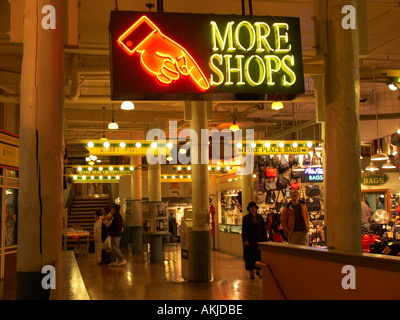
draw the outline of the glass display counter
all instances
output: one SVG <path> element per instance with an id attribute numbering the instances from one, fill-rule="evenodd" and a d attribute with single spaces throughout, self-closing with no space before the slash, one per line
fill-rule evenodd
<path id="1" fill-rule="evenodd" d="M 225 232 L 237 234 L 242 234 L 242 226 L 234 225 L 221 224 L 219 225 L 219 229 L 221 232 Z"/>

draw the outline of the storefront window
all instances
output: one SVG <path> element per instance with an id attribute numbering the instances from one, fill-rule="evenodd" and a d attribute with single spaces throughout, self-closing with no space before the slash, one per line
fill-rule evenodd
<path id="1" fill-rule="evenodd" d="M 242 225 L 242 217 L 241 194 L 241 190 L 228 190 L 228 191 L 221 193 L 221 207 L 222 211 L 221 214 L 221 223 L 229 225 Z"/>
<path id="2" fill-rule="evenodd" d="M 6 188 L 6 205 L 5 216 L 6 214 L 5 221 L 5 247 L 10 246 L 17 245 L 17 227 L 18 205 L 18 190 L 16 189 Z"/>

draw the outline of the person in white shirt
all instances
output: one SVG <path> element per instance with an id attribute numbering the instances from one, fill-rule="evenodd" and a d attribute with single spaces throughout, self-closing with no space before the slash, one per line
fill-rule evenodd
<path id="1" fill-rule="evenodd" d="M 97 209 L 95 218 L 96 220 L 94 226 L 94 239 L 95 255 L 95 259 L 96 263 L 100 264 L 101 263 L 102 253 L 102 218 L 101 220 L 102 213 L 99 209 L 98 211 Z"/>

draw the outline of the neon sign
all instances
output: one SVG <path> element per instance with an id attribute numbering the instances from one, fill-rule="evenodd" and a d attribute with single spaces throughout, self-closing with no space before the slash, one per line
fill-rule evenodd
<path id="1" fill-rule="evenodd" d="M 316 181 L 317 182 L 322 182 L 323 180 L 323 168 L 317 168 L 309 167 L 305 169 L 304 174 L 308 176 L 308 182 Z"/>
<path id="2" fill-rule="evenodd" d="M 152 13 L 121 11 L 112 11 L 110 20 L 112 69 L 111 80 L 112 100 L 133 99 L 163 99 L 222 100 L 227 98 L 226 94 L 250 94 L 257 95 L 264 99 L 266 94 L 282 94 L 294 96 L 304 92 L 304 82 L 299 19 L 290 17 L 213 15 L 198 14 Z"/>
<path id="3" fill-rule="evenodd" d="M 274 31 L 275 40 L 272 46 L 270 43 L 269 36 L 271 32 L 271 28 L 266 22 L 255 22 L 253 24 L 245 20 L 238 23 L 235 29 L 235 21 L 230 21 L 225 25 L 225 29 L 222 37 L 220 29 L 215 21 L 211 21 L 212 41 L 212 49 L 215 53 L 210 57 L 209 64 L 212 71 L 211 76 L 211 86 L 228 85 L 232 85 L 241 86 L 247 84 L 253 87 L 262 85 L 273 86 L 276 84 L 273 78 L 274 73 L 282 73 L 282 85 L 286 87 L 292 86 L 296 81 L 296 73 L 291 69 L 295 64 L 295 59 L 293 55 L 287 54 L 281 58 L 275 54 L 280 53 L 287 53 L 291 51 L 291 47 L 287 31 L 290 26 L 286 23 L 274 23 L 272 27 Z M 243 54 L 231 54 L 237 52 L 245 53 L 248 52 L 255 52 L 247 57 Z M 235 84 L 232 80 L 232 73 L 237 75 Z M 243 29 L 245 37 L 245 41 L 243 41 Z"/>
<path id="4" fill-rule="evenodd" d="M 138 20 L 126 31 L 118 38 L 117 42 L 127 54 L 132 56 L 135 52 L 139 54 L 141 64 L 145 71 L 156 78 L 162 85 L 167 85 L 179 79 L 181 75 L 190 77 L 190 78 L 200 91 L 205 91 L 210 87 L 207 79 L 195 61 L 185 49 L 172 39 L 164 35 L 156 25 L 146 16 L 143 16 Z M 140 33 L 138 37 L 131 37 L 135 31 Z M 135 46 L 131 38 L 135 39 L 139 43 Z M 147 29 L 147 32 L 143 34 L 143 30 L 138 29 Z M 143 40 L 140 39 L 144 36 Z"/>

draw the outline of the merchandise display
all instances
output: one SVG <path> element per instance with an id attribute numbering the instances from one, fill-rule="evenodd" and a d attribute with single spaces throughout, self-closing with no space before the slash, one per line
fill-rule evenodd
<path id="1" fill-rule="evenodd" d="M 363 252 L 395 256 L 400 256 L 400 215 L 399 196 L 395 194 L 390 194 L 390 205 L 391 211 L 390 213 L 383 209 L 378 209 L 374 211 L 367 226 L 362 229 L 362 248 Z"/>
<path id="2" fill-rule="evenodd" d="M 310 246 L 324 246 L 326 243 L 324 220 L 322 176 L 322 168 L 316 167 L 313 170 L 306 173 L 294 170 L 299 163 L 298 156 L 292 155 L 270 156 L 266 155 L 257 157 L 256 162 L 258 174 L 258 182 L 256 185 L 256 202 L 259 207 L 258 212 L 266 221 L 269 241 L 282 242 L 287 240 L 280 228 L 280 210 L 290 202 L 290 190 L 298 190 L 300 194 L 300 200 L 306 203 L 310 216 L 309 242 Z M 314 153 L 312 157 L 308 155 L 303 157 L 303 164 L 308 163 L 318 164 L 320 160 Z M 321 178 L 311 180 L 309 174 L 315 175 L 317 172 Z"/>

